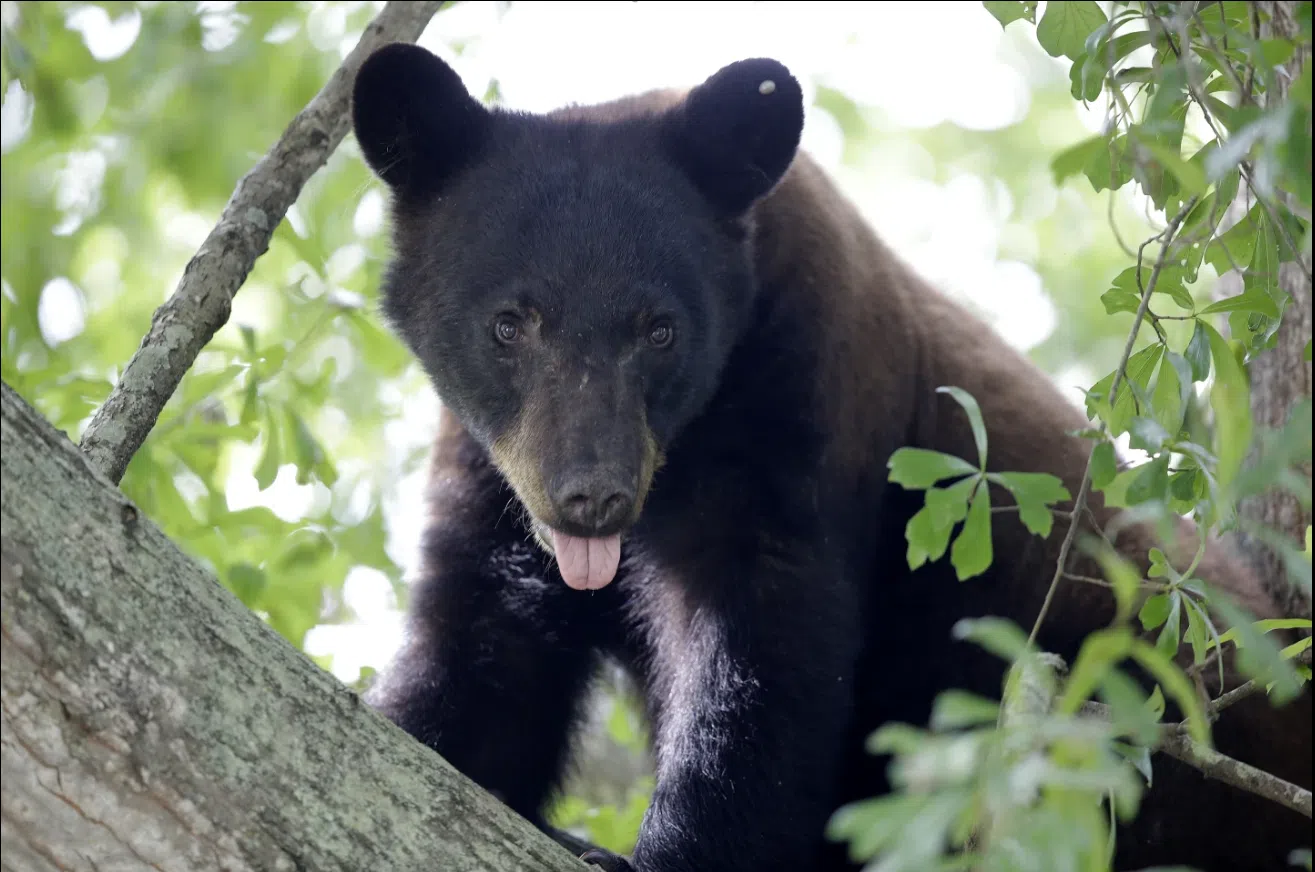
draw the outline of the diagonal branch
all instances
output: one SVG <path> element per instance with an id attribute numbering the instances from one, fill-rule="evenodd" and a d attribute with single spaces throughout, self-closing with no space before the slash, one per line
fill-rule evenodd
<path id="1" fill-rule="evenodd" d="M 1244 762 L 1197 743 L 1184 733 L 1166 730 L 1161 733 L 1158 750 L 1196 769 L 1208 777 L 1271 800 L 1310 818 L 1312 817 L 1312 792 Z"/>
<path id="2" fill-rule="evenodd" d="M 239 181 L 219 220 L 188 265 L 172 296 L 153 313 L 151 326 L 105 403 L 97 410 L 81 440 L 81 450 L 116 485 L 196 357 L 228 319 L 232 300 L 309 178 L 324 165 L 350 128 L 350 99 L 356 71 L 367 56 L 386 43 L 417 39 L 442 2 L 397 2 L 393 0 L 370 22 L 358 43 L 320 91 L 294 119 L 268 153 Z"/>
<path id="3" fill-rule="evenodd" d="M 1206 776 L 1280 804 L 1307 817 L 1312 817 L 1312 791 L 1308 790 L 1242 761 L 1195 742 L 1178 723 L 1163 725 L 1152 748 L 1194 768 Z M 1087 702 L 1078 711 L 1083 716 L 1108 722 L 1113 718 L 1110 707 L 1105 703 Z"/>

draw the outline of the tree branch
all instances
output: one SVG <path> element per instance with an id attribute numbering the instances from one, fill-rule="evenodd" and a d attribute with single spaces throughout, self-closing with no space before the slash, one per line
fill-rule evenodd
<path id="1" fill-rule="evenodd" d="M 1149 302 L 1173 244 L 1178 227 L 1194 207 L 1199 198 L 1194 196 L 1170 220 L 1164 230 L 1142 243 L 1138 250 L 1137 276 L 1140 285 L 1144 249 L 1153 242 L 1161 239 L 1162 245 L 1142 294 L 1122 355 L 1111 384 L 1110 401 L 1112 406 L 1116 398 L 1138 334 L 1149 307 Z M 1059 585 L 1067 572 L 1068 558 L 1079 527 L 1079 520 L 1087 506 L 1092 474 L 1092 465 L 1099 442 L 1092 446 L 1077 495 L 1070 516 L 1070 523 L 1060 548 L 1055 571 L 1027 641 L 1029 649 L 1034 645 Z M 1107 426 L 1102 422 L 1102 433 Z"/>
<path id="2" fill-rule="evenodd" d="M 2 673 L 0 680 L 0 835 L 6 872 L 113 869 L 129 872 L 262 872 L 388 870 L 399 872 L 565 872 L 587 868 L 436 755 L 391 724 L 285 641 L 185 555 L 72 445 L 9 387 L 0 382 L 0 430 L 5 456 L 0 469 L 0 588 L 3 592 Z"/>
<path id="3" fill-rule="evenodd" d="M 1154 748 L 1196 769 L 1205 775 L 1240 789 L 1273 801 L 1308 817 L 1312 818 L 1312 792 L 1241 761 L 1195 742 L 1178 723 L 1163 725 Z M 1105 703 L 1087 702 L 1079 710 L 1080 715 L 1104 721 L 1112 720 L 1111 710 Z"/>
<path id="4" fill-rule="evenodd" d="M 389 2 L 365 29 L 359 42 L 320 91 L 294 119 L 268 153 L 240 180 L 214 229 L 189 262 L 172 296 L 153 313 L 151 326 L 105 403 L 97 410 L 81 440 L 82 451 L 116 485 L 200 351 L 228 320 L 232 300 L 258 259 L 267 249 L 272 235 L 310 177 L 324 165 L 350 128 L 350 98 L 356 71 L 367 56 L 386 43 L 417 39 L 442 2 L 419 2 Z"/>
<path id="5" fill-rule="evenodd" d="M 1157 749 L 1198 770 L 1207 776 L 1273 801 L 1302 814 L 1308 818 L 1312 818 L 1312 792 L 1248 764 L 1196 743 L 1184 732 L 1165 730 L 1161 734 Z"/>

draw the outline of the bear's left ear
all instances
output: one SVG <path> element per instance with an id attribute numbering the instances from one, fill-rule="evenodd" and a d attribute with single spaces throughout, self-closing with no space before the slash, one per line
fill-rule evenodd
<path id="1" fill-rule="evenodd" d="M 396 192 L 414 195 L 432 193 L 477 151 L 484 139 L 491 115 L 466 89 L 459 75 L 438 57 L 422 47 L 407 43 L 393 43 L 376 50 L 363 62 L 354 82 L 352 105 L 353 128 L 365 160 L 372 170 Z"/>
<path id="2" fill-rule="evenodd" d="M 749 59 L 727 65 L 696 88 L 668 115 L 668 144 L 676 159 L 714 206 L 725 214 L 739 216 L 779 183 L 793 160 L 801 138 L 804 120 L 802 88 L 784 65 L 772 59 Z"/>

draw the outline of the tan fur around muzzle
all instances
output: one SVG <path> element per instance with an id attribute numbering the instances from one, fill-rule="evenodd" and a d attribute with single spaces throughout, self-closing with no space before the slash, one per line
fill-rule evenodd
<path id="1" fill-rule="evenodd" d="M 540 437 L 545 428 L 536 425 L 537 416 L 532 405 L 527 405 L 511 428 L 493 443 L 491 453 L 494 464 L 515 492 L 518 498 L 532 517 L 535 537 L 548 552 L 553 553 L 547 537 L 546 519 L 552 518 L 554 514 L 542 472 L 541 458 L 545 450 Z M 650 429 L 644 421 L 644 448 L 634 509 L 630 522 L 636 521 L 642 510 L 654 476 L 663 463 L 664 458 Z"/>

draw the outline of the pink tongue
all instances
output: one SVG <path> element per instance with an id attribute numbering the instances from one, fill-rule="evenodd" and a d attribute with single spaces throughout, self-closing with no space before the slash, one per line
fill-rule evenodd
<path id="1" fill-rule="evenodd" d="M 619 563 L 620 535 L 603 538 L 586 538 L 570 536 L 553 530 L 550 536 L 560 572 L 567 585 L 576 590 L 597 590 L 603 588 L 614 579 Z"/>

